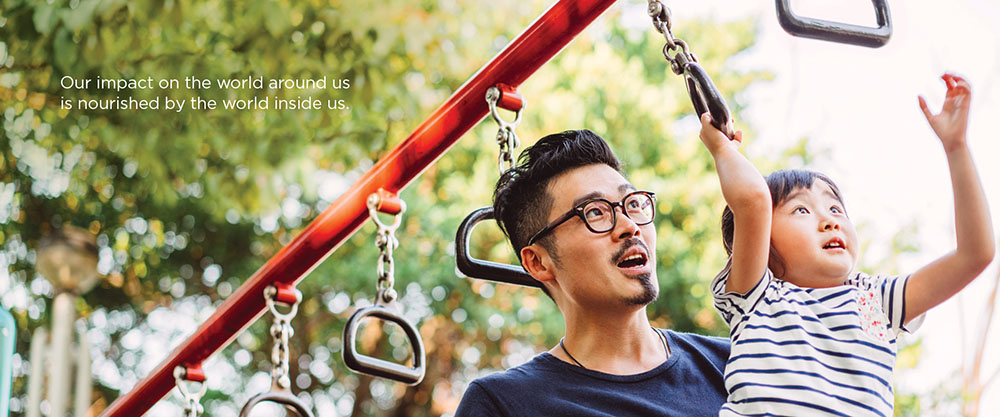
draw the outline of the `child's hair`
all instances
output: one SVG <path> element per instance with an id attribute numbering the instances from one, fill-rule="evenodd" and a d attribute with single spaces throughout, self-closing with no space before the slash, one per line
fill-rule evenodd
<path id="1" fill-rule="evenodd" d="M 772 209 L 785 202 L 790 194 L 797 189 L 811 187 L 815 179 L 819 179 L 828 184 L 838 201 L 845 206 L 839 187 L 828 177 L 824 174 L 812 171 L 799 169 L 783 169 L 771 173 L 765 179 L 770 191 L 772 203 Z M 724 246 L 728 256 L 732 254 L 733 244 L 734 224 L 733 213 L 727 204 L 722 215 L 722 232 Z M 773 262 L 777 265 L 783 265 L 782 260 L 772 248 L 770 252 L 769 266 Z"/>

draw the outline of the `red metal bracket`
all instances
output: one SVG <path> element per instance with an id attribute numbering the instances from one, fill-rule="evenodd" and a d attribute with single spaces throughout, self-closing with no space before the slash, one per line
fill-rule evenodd
<path id="1" fill-rule="evenodd" d="M 197 364 L 189 365 L 182 366 L 183 372 L 182 379 L 189 381 L 205 383 L 206 379 L 206 375 L 200 363 Z"/>
<path id="2" fill-rule="evenodd" d="M 501 108 L 516 112 L 520 110 L 523 106 L 523 96 L 514 87 L 501 83 L 496 85 L 501 94 L 497 104 Z"/>
<path id="3" fill-rule="evenodd" d="M 373 195 L 376 200 L 375 205 L 375 210 L 381 213 L 392 215 L 399 214 L 403 209 L 405 203 L 403 201 L 398 195 L 385 190 L 380 187 L 377 192 Z"/>
<path id="4" fill-rule="evenodd" d="M 284 283 L 279 283 L 275 285 L 276 291 L 274 296 L 274 300 L 289 306 L 293 305 L 299 301 L 299 295 L 295 288 L 294 284 Z"/>

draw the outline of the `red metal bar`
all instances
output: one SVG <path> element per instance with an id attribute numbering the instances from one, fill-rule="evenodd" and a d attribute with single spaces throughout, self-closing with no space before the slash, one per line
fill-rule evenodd
<path id="1" fill-rule="evenodd" d="M 186 363 L 200 363 L 229 343 L 264 312 L 263 289 L 273 283 L 295 283 L 308 274 L 358 229 L 368 217 L 366 198 L 381 187 L 396 194 L 448 150 L 462 135 L 481 121 L 489 110 L 483 98 L 488 88 L 498 83 L 505 83 L 515 88 L 555 55 L 588 25 L 613 4 L 615 0 L 559 0 L 469 80 L 395 148 L 315 219 L 293 241 L 283 248 L 242 285 L 188 339 L 183 342 L 153 371 L 129 392 L 116 399 L 102 415 L 106 417 L 140 416 L 170 391 L 174 384 L 172 371 L 175 366 Z"/>

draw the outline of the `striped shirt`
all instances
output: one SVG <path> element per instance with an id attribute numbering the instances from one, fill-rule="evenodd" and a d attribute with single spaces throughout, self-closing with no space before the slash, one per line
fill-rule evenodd
<path id="1" fill-rule="evenodd" d="M 892 374 L 896 358 L 896 337 L 899 332 L 916 328 L 922 320 L 912 320 L 907 328 L 903 327 L 905 287 L 908 277 L 870 276 L 860 273 L 852 274 L 844 285 L 830 288 L 802 288 L 773 277 L 769 269 L 755 287 L 743 295 L 724 291 L 730 264 L 712 282 L 715 306 L 730 326 L 732 348 L 725 372 L 725 383 L 729 396 L 719 416 L 874 416 L 891 417 L 893 413 Z"/>

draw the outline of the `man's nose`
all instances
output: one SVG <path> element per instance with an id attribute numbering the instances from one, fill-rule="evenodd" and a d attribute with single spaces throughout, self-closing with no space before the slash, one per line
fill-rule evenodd
<path id="1" fill-rule="evenodd" d="M 625 214 L 625 210 L 624 207 L 616 207 L 615 211 L 620 209 L 620 213 L 616 213 L 615 235 L 620 239 L 627 239 L 639 235 L 641 229 L 632 218 Z"/>

